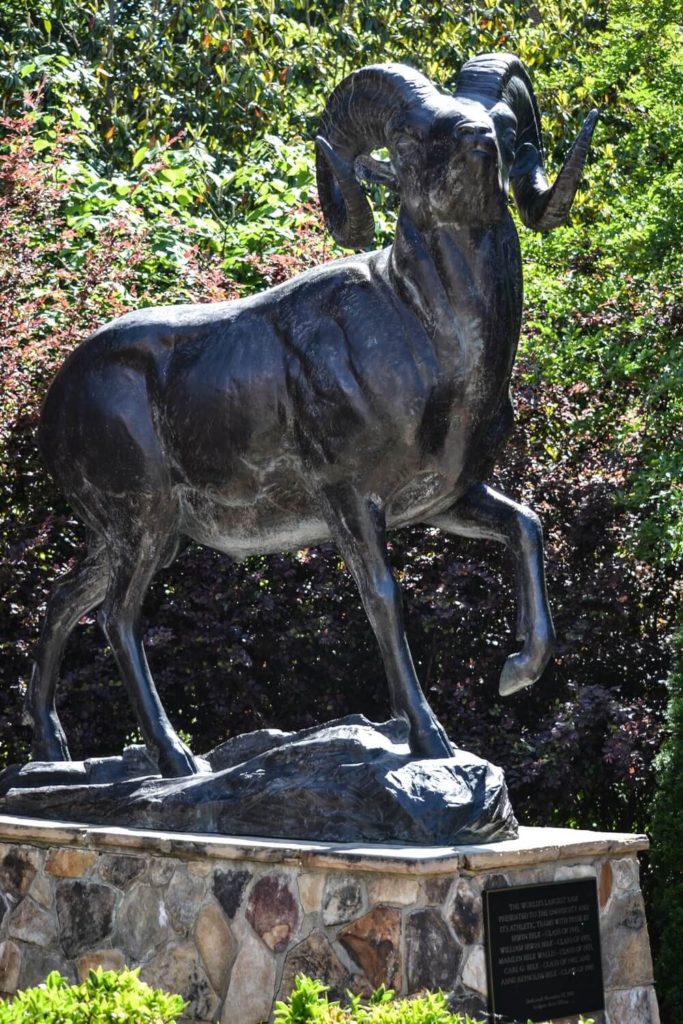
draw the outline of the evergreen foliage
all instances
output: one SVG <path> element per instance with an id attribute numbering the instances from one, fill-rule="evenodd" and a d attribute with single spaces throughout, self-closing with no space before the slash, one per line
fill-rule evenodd
<path id="1" fill-rule="evenodd" d="M 276 1005 L 274 1017 L 275 1024 L 484 1024 L 466 1014 L 451 1011 L 445 993 L 426 991 L 410 998 L 398 998 L 392 990 L 380 987 L 367 1000 L 347 992 L 347 1005 L 342 1005 L 339 1000 L 330 1000 L 328 993 L 329 989 L 321 982 L 303 975 L 296 975 L 294 989 L 286 1002 L 279 1001 Z M 581 1017 L 578 1024 L 595 1024 L 591 1021 Z"/>
<path id="2" fill-rule="evenodd" d="M 407 999 L 396 999 L 392 990 L 379 988 L 366 1001 L 349 993 L 347 1006 L 343 1007 L 338 1000 L 330 1000 L 327 987 L 319 981 L 297 974 L 293 991 L 286 1002 L 276 1002 L 274 1018 L 275 1024 L 481 1024 L 470 1017 L 450 1012 L 446 998 L 442 992 L 426 992 L 416 997 Z"/>
<path id="3" fill-rule="evenodd" d="M 681 859 L 683 847 L 683 730 L 683 631 L 679 631 L 675 644 L 676 657 L 669 681 L 669 705 L 667 717 L 667 737 L 657 760 L 658 791 L 654 809 L 652 828 L 655 886 L 653 906 L 658 950 L 655 975 L 662 1019 L 677 1024 L 683 1021 L 683 974 L 681 970 L 680 951 L 683 940 L 683 869 Z"/>
<path id="4" fill-rule="evenodd" d="M 182 997 L 154 989 L 139 980 L 138 970 L 125 970 L 119 973 L 98 968 L 90 971 L 86 980 L 78 985 L 72 985 L 56 971 L 49 974 L 44 984 L 22 991 L 9 1003 L 0 1002 L 0 1024 L 98 1024 L 175 1024 L 186 1005 Z"/>

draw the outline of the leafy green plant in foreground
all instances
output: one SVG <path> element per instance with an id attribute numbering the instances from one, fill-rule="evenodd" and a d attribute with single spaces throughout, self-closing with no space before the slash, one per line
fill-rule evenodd
<path id="1" fill-rule="evenodd" d="M 44 984 L 19 993 L 12 1003 L 0 1003 L 0 1024 L 67 1024 L 164 1024 L 174 1024 L 186 1006 L 182 997 L 157 990 L 140 981 L 137 970 L 125 970 L 120 973 L 99 968 L 89 972 L 88 978 L 80 985 L 72 985 L 56 971 L 51 973 Z"/>
<path id="2" fill-rule="evenodd" d="M 287 1002 L 277 1002 L 275 1012 L 276 1024 L 366 1024 L 479 1024 L 469 1017 L 450 1013 L 446 999 L 442 992 L 426 993 L 414 999 L 395 999 L 393 991 L 381 987 L 366 1001 L 349 993 L 349 1005 L 343 1008 L 338 1001 L 328 999 L 328 987 L 321 982 L 303 975 L 297 975 L 294 988 Z"/>
<path id="3" fill-rule="evenodd" d="M 287 1002 L 277 1002 L 275 1012 L 275 1024 L 484 1024 L 466 1014 L 454 1013 L 449 1010 L 447 999 L 443 992 L 425 992 L 413 998 L 396 998 L 392 990 L 380 987 L 366 1000 L 348 993 L 349 1005 L 343 1008 L 339 1001 L 328 999 L 328 987 L 321 982 L 303 975 L 297 975 L 294 988 Z M 581 1024 L 592 1024 L 594 1022 L 581 1018 Z"/>

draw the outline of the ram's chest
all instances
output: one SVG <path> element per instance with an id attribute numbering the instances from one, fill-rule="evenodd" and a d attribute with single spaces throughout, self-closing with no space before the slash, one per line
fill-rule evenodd
<path id="1" fill-rule="evenodd" d="M 399 248 L 398 270 L 404 292 L 424 327 L 436 371 L 423 395 L 415 439 L 420 471 L 402 485 L 392 500 L 393 516 L 413 515 L 426 502 L 455 500 L 471 482 L 487 473 L 512 423 L 509 384 L 518 341 L 521 316 L 521 269 L 517 237 L 509 216 L 500 226 L 482 231 L 443 229 L 412 239 L 403 254 Z"/>

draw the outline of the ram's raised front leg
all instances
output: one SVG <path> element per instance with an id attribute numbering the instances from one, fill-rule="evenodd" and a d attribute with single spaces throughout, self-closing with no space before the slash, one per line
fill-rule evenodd
<path id="1" fill-rule="evenodd" d="M 511 551 L 515 560 L 518 603 L 517 636 L 524 643 L 521 651 L 508 657 L 503 669 L 500 681 L 500 694 L 507 695 L 532 684 L 540 677 L 554 650 L 555 634 L 547 599 L 543 560 L 542 531 L 539 519 L 532 510 L 513 501 L 484 484 L 477 483 L 451 509 L 429 520 L 431 524 L 448 532 L 463 536 L 496 540 L 506 545 Z"/>
<path id="2" fill-rule="evenodd" d="M 428 758 L 451 757 L 452 747 L 444 730 L 429 706 L 417 679 L 403 624 L 401 594 L 390 567 L 386 549 L 385 522 L 383 510 L 370 500 L 344 485 L 327 491 L 323 497 L 325 514 L 334 540 L 357 584 L 363 605 L 379 645 L 388 681 L 393 713 L 407 720 L 410 727 L 410 748 L 415 755 Z"/>

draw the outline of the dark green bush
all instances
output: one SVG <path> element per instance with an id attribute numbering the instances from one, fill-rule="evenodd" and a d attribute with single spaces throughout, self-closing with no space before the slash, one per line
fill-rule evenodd
<path id="1" fill-rule="evenodd" d="M 683 630 L 676 638 L 676 659 L 669 681 L 669 706 L 667 720 L 667 737 L 657 760 L 658 788 L 652 823 L 652 835 L 654 846 L 654 893 L 652 923 L 657 943 L 656 977 L 662 1019 L 672 1024 L 683 1024 L 683 976 L 680 953 L 683 946 L 683 869 L 681 855 L 683 848 Z"/>
<path id="2" fill-rule="evenodd" d="M 155 990 L 139 980 L 138 970 L 117 972 L 98 969 L 89 972 L 88 978 L 80 985 L 72 985 L 56 971 L 51 973 L 42 985 L 20 992 L 11 1003 L 0 1002 L 0 1024 L 115 1024 L 175 1024 L 185 1006 L 182 997 Z"/>

